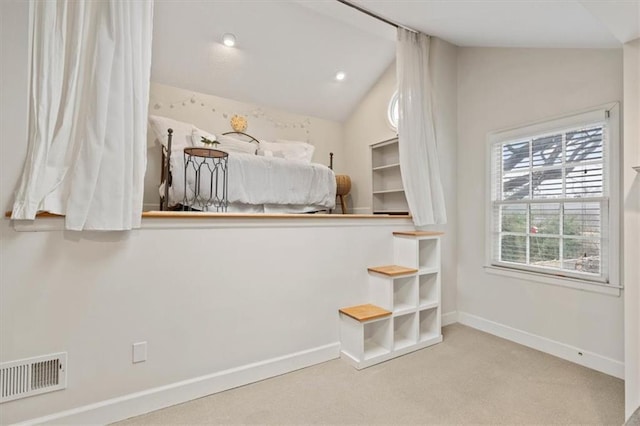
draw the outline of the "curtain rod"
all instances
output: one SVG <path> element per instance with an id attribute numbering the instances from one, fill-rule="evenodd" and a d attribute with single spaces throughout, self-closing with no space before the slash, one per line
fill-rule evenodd
<path id="1" fill-rule="evenodd" d="M 360 12 L 365 14 L 378 20 L 383 22 L 396 28 L 402 28 L 415 33 L 419 33 L 419 31 L 413 29 L 400 24 L 394 22 L 387 19 L 368 10 L 346 0 L 335 0 Z"/>

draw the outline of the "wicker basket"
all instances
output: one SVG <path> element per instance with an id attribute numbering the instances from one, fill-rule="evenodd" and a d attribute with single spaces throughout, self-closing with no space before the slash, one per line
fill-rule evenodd
<path id="1" fill-rule="evenodd" d="M 336 180 L 336 184 L 337 188 L 336 191 L 336 195 L 342 195 L 342 196 L 346 195 L 350 192 L 351 188 L 351 180 L 349 176 L 347 175 L 337 175 L 335 176 Z"/>

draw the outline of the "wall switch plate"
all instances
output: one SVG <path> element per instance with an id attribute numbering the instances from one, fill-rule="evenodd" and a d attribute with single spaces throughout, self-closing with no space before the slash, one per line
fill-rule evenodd
<path id="1" fill-rule="evenodd" d="M 132 361 L 133 363 L 137 363 L 146 361 L 147 357 L 147 343 L 145 340 L 144 342 L 140 342 L 136 343 L 133 344 L 133 356 Z"/>

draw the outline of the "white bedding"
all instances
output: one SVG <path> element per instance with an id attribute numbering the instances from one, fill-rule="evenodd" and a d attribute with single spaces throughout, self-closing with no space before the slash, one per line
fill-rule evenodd
<path id="1" fill-rule="evenodd" d="M 245 212 L 294 213 L 335 208 L 336 183 L 333 171 L 324 165 L 307 163 L 300 161 L 236 153 L 231 153 L 228 158 L 228 211 Z M 174 151 L 171 158 L 172 174 L 172 185 L 169 189 L 169 205 L 182 204 L 184 199 L 184 158 L 182 153 Z M 188 169 L 187 178 L 187 205 L 192 201 L 195 184 L 195 174 Z M 203 168 L 200 185 L 201 193 L 208 194 L 210 182 L 208 169 Z"/>

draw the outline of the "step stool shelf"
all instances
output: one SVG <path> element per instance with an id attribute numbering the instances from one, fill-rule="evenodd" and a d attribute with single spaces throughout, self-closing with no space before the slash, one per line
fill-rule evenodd
<path id="1" fill-rule="evenodd" d="M 388 316 L 392 314 L 391 312 L 374 305 L 370 304 L 364 304 L 340 309 L 339 312 L 344 314 L 358 321 L 363 322 Z"/>
<path id="2" fill-rule="evenodd" d="M 418 269 L 410 268 L 402 266 L 396 265 L 387 265 L 385 266 L 369 267 L 368 270 L 370 272 L 392 277 L 414 274 L 418 272 Z"/>
<path id="3" fill-rule="evenodd" d="M 369 304 L 340 309 L 340 326 L 341 356 L 357 368 L 361 369 L 442 342 L 441 325 L 441 316 L 440 237 L 443 233 L 427 231 L 403 231 L 393 233 L 395 264 L 368 268 L 369 274 L 368 282 Z"/>
<path id="4" fill-rule="evenodd" d="M 443 232 L 425 231 L 397 231 L 392 233 L 395 236 L 399 236 L 420 237 L 427 237 L 425 236 L 435 237 L 440 236 L 445 234 Z"/>

